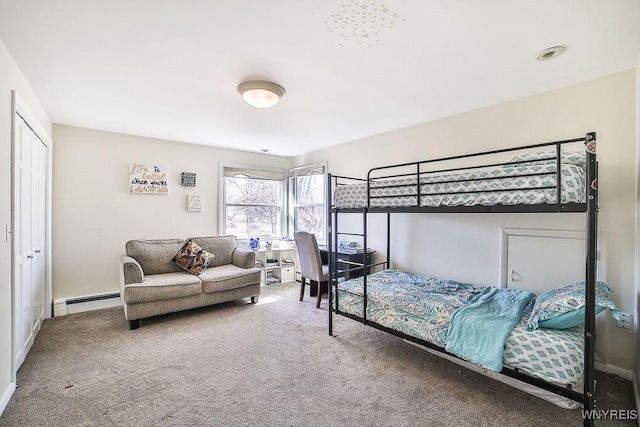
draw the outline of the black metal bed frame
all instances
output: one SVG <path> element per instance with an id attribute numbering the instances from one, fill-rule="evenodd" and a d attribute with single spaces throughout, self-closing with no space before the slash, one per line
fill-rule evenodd
<path id="1" fill-rule="evenodd" d="M 329 298 L 329 335 L 333 336 L 333 314 L 339 314 L 439 352 L 458 358 L 444 349 L 431 343 L 367 320 L 367 274 L 363 274 L 363 317 L 339 311 L 337 287 L 339 277 L 348 271 L 357 270 L 368 272 L 370 267 L 383 264 L 390 268 L 390 233 L 392 213 L 498 213 L 584 212 L 586 217 L 585 294 L 584 363 L 584 388 L 582 393 L 572 390 L 570 386 L 562 387 L 531 376 L 512 368 L 504 367 L 500 373 L 583 404 L 584 426 L 593 426 L 594 420 L 589 415 L 595 407 L 594 393 L 595 389 L 595 295 L 597 231 L 597 181 L 596 132 L 588 132 L 584 137 L 498 150 L 379 167 L 370 169 L 366 180 L 328 174 L 327 180 L 327 206 L 329 267 L 330 275 Z M 526 164 L 545 160 L 556 162 L 556 184 L 556 203 L 544 204 L 449 206 L 430 207 L 421 205 L 421 185 L 420 178 L 433 173 L 453 172 L 507 165 Z M 386 213 L 386 262 L 368 264 L 366 255 L 362 263 L 345 270 L 337 270 L 338 235 L 356 235 L 362 237 L 365 254 L 368 249 L 367 232 L 367 217 L 368 213 Z M 585 146 L 586 166 L 585 203 L 561 203 L 561 152 L 563 144 L 583 142 Z M 425 171 L 424 166 L 441 162 L 487 156 L 544 147 L 555 147 L 555 156 L 544 159 L 486 164 Z M 380 196 L 371 195 L 372 183 L 377 182 L 377 188 L 381 188 L 378 179 L 409 177 L 415 178 L 415 184 L 391 184 L 382 188 L 415 186 L 416 205 L 412 206 L 394 207 L 371 206 L 373 200 Z M 359 208 L 338 208 L 333 206 L 333 185 L 345 185 L 337 180 L 367 182 L 367 206 Z M 338 213 L 362 213 L 362 233 L 340 233 L 338 227 Z M 415 172 L 376 176 L 380 171 L 415 167 Z M 516 190 L 497 189 L 492 191 L 522 191 L 522 187 Z M 535 187 L 548 189 L 553 187 Z"/>

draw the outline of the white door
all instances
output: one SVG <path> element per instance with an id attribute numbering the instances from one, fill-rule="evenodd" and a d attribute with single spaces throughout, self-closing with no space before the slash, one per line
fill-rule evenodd
<path id="1" fill-rule="evenodd" d="M 39 331 L 45 316 L 45 289 L 46 285 L 45 272 L 45 254 L 47 198 L 46 199 L 47 183 L 47 148 L 34 133 L 32 133 L 31 140 L 32 151 L 31 164 L 36 167 L 31 178 L 32 188 L 31 202 L 37 204 L 34 210 L 32 204 L 31 227 L 31 245 L 33 249 L 33 265 L 32 272 L 35 276 L 32 281 L 32 298 L 34 313 L 32 328 L 35 332 Z"/>
<path id="2" fill-rule="evenodd" d="M 586 231 L 525 229 L 511 229 L 503 228 L 502 233 L 502 259 L 501 284 L 509 288 L 528 291 L 539 295 L 548 290 L 562 285 L 585 280 L 586 270 Z M 608 243 L 608 237 L 606 233 L 597 235 L 596 270 L 597 280 L 606 281 L 607 275 Z M 606 350 L 607 343 L 606 336 L 604 342 L 596 341 L 596 361 L 602 361 L 597 354 L 602 350 Z"/>
<path id="3" fill-rule="evenodd" d="M 45 300 L 45 238 L 46 166 L 47 148 L 20 116 L 16 114 L 15 169 L 15 206 L 14 229 L 15 261 L 15 298 L 14 302 L 15 324 L 15 350 L 16 370 L 22 364 L 32 344 L 44 318 Z"/>
<path id="4" fill-rule="evenodd" d="M 530 291 L 539 294 L 551 288 L 585 279 L 585 242 L 583 232 L 576 235 L 552 237 L 513 235 L 508 235 L 508 245 L 506 286 L 510 288 Z"/>

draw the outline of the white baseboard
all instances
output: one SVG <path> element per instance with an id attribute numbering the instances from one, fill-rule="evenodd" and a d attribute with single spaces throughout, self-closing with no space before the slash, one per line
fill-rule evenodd
<path id="1" fill-rule="evenodd" d="M 604 372 L 617 375 L 623 378 L 631 381 L 633 379 L 633 375 L 632 371 L 621 368 L 611 365 L 604 363 L 599 362 L 595 361 L 595 369 Z"/>
<path id="2" fill-rule="evenodd" d="M 3 413 L 10 400 L 14 393 L 16 389 L 16 384 L 12 382 L 4 392 L 0 401 L 0 415 Z"/>
<path id="3" fill-rule="evenodd" d="M 118 292 L 112 292 L 73 298 L 64 298 L 54 300 L 54 317 L 106 308 L 121 306 L 122 305 L 119 294 Z"/>

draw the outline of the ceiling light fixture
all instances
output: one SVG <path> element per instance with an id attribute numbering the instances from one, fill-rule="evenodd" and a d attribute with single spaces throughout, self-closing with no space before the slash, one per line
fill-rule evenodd
<path id="1" fill-rule="evenodd" d="M 276 105 L 285 94 L 284 88 L 277 84 L 266 81 L 253 80 L 244 82 L 238 85 L 237 89 L 246 103 L 253 107 L 263 109 L 270 108 Z"/>
<path id="2" fill-rule="evenodd" d="M 555 46 L 546 49 L 542 51 L 537 54 L 536 59 L 539 61 L 546 61 L 554 58 L 558 56 L 563 53 L 566 49 L 564 46 Z"/>

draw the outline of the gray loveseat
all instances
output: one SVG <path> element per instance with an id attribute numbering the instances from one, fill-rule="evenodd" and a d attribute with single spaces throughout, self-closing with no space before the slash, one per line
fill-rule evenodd
<path id="1" fill-rule="evenodd" d="M 202 249 L 215 255 L 210 265 L 197 275 L 183 269 L 172 260 L 188 240 L 178 239 L 150 240 L 133 240 L 126 243 L 126 255 L 122 255 L 120 261 L 120 288 L 125 317 L 129 322 L 130 329 L 139 328 L 139 319 L 219 303 L 250 297 L 252 303 L 257 302 L 260 291 L 261 271 L 255 267 L 255 254 L 248 249 L 239 248 L 235 236 L 191 238 Z"/>

